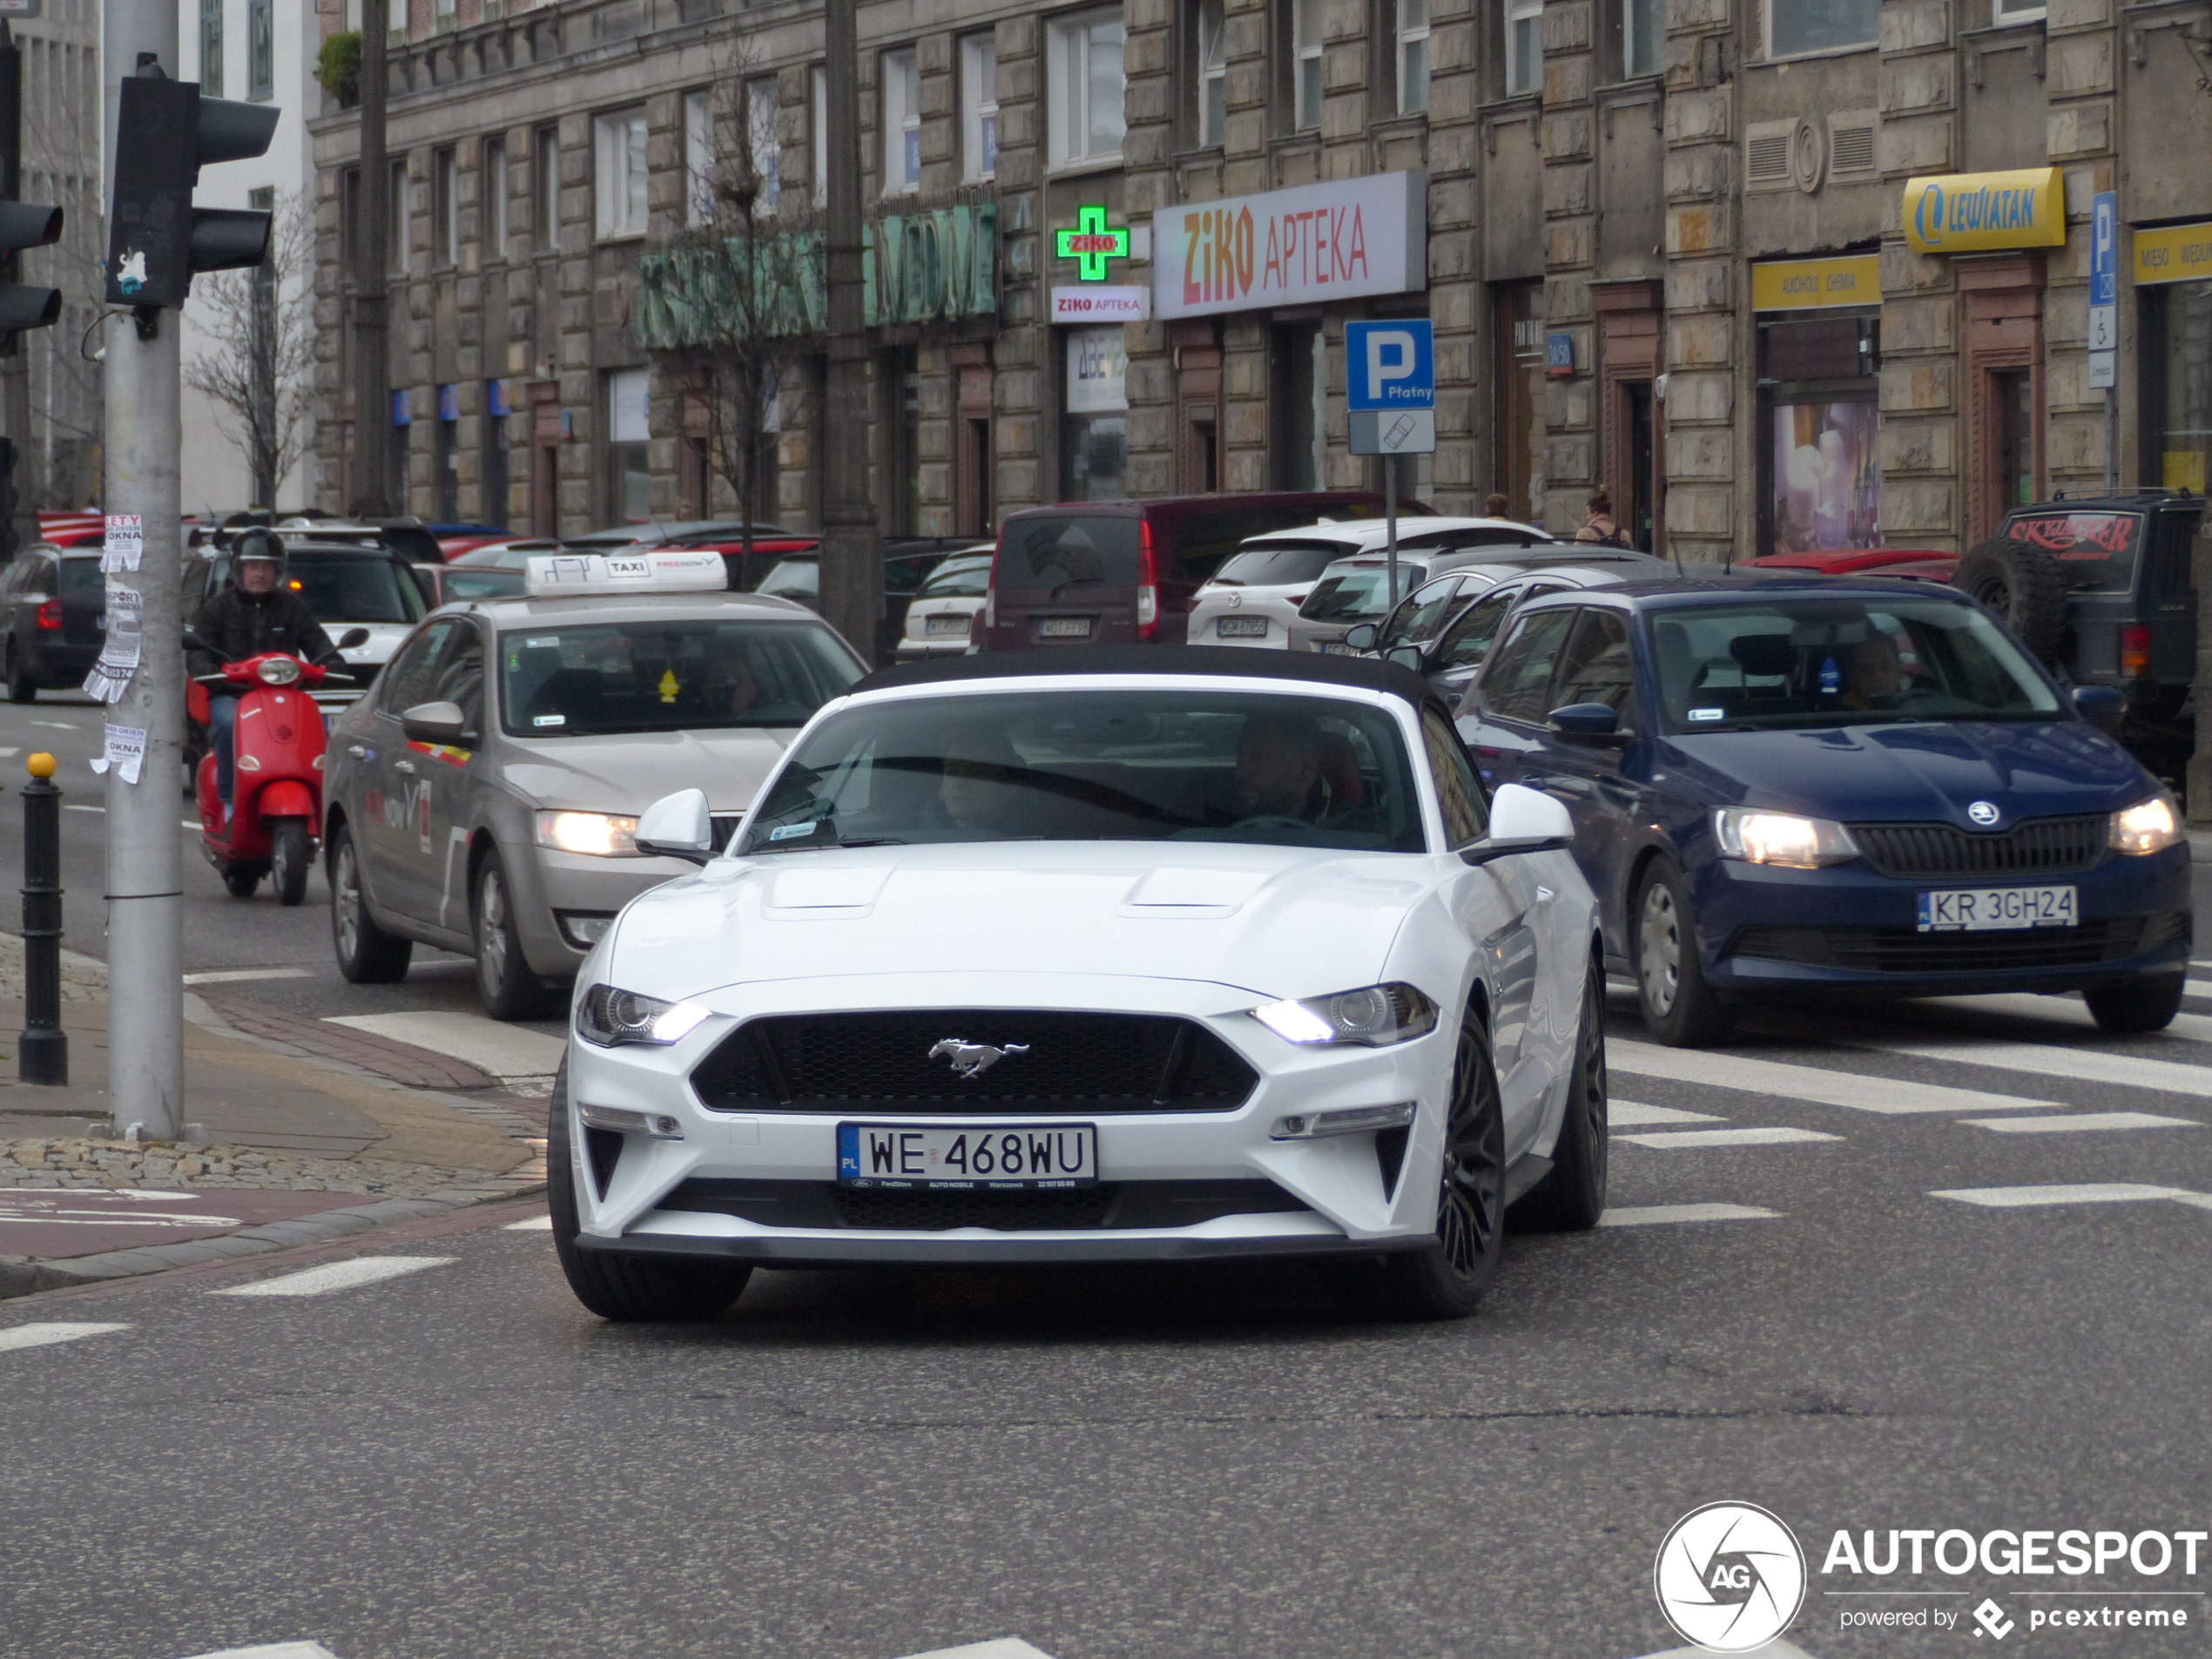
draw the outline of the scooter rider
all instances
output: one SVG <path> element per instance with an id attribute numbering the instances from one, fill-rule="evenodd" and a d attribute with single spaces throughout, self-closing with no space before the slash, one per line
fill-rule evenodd
<path id="1" fill-rule="evenodd" d="M 273 652 L 286 652 L 310 663 L 341 666 L 342 658 L 301 597 L 284 583 L 286 551 L 282 539 L 273 530 L 256 526 L 243 531 L 232 544 L 232 583 L 206 600 L 194 631 L 204 648 L 191 652 L 191 671 L 197 676 L 214 675 L 224 665 Z M 212 746 L 217 763 L 217 786 L 227 821 L 233 790 L 234 734 L 239 698 L 246 687 L 218 679 L 208 685 Z"/>

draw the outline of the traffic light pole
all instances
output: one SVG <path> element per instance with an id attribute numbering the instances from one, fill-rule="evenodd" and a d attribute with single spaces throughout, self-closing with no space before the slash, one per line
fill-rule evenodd
<path id="1" fill-rule="evenodd" d="M 856 0 L 827 0 L 825 8 L 825 96 L 828 105 L 825 254 L 827 327 L 826 410 L 816 415 L 824 490 L 819 583 L 824 615 L 871 665 L 876 659 L 880 618 L 884 610 L 882 571 L 864 435 L 870 423 L 865 322 Z"/>
<path id="2" fill-rule="evenodd" d="M 180 319 L 149 307 L 105 320 L 105 513 L 137 516 L 143 529 L 143 553 L 138 569 L 109 575 L 107 616 L 118 616 L 118 592 L 134 589 L 143 601 L 140 658 L 120 699 L 106 709 L 110 756 L 118 756 L 138 732 L 144 757 L 138 766 L 111 763 L 107 769 L 107 934 L 111 1007 L 109 1096 L 117 1130 L 148 1139 L 177 1140 L 184 1134 L 181 916 L 182 844 L 179 822 L 184 685 L 181 637 Z M 176 0 L 105 0 L 108 156 L 117 155 L 116 118 L 119 80 L 148 61 L 172 70 L 179 61 Z"/>
<path id="3" fill-rule="evenodd" d="M 8 559 L 38 537 L 35 507 L 25 484 L 31 453 L 28 346 L 17 336 L 0 336 L 0 428 L 13 443 L 11 500 L 4 543 Z M 22 54 L 3 18 L 0 20 L 0 199 L 17 200 L 21 192 Z M 19 257 L 11 253 L 0 260 L 0 283 L 17 281 Z"/>

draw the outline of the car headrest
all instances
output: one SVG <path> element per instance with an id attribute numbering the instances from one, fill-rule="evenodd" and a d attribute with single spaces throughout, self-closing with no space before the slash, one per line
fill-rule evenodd
<path id="1" fill-rule="evenodd" d="M 1324 731 L 1318 735 L 1317 747 L 1322 776 L 1335 802 L 1350 807 L 1364 805 L 1364 786 L 1355 751 L 1349 738 L 1339 733 Z"/>
<path id="2" fill-rule="evenodd" d="M 1761 678 L 1786 678 L 1795 666 L 1795 651 L 1789 636 L 1783 634 L 1738 635 L 1730 639 L 1730 655 L 1744 675 Z"/>

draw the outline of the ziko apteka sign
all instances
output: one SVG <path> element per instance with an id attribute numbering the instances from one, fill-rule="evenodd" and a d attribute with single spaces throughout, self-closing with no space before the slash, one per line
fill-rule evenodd
<path id="1" fill-rule="evenodd" d="M 1155 316 L 1171 318 L 1420 291 L 1426 287 L 1426 174 L 1403 172 L 1301 186 L 1258 195 L 1161 208 L 1154 217 L 1153 285 Z"/>

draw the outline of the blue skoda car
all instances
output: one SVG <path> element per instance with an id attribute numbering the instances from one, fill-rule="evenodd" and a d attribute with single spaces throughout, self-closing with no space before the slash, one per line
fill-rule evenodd
<path id="1" fill-rule="evenodd" d="M 1722 1036 L 1743 996 L 1808 990 L 1890 996 L 2080 990 L 2104 1029 L 2131 1032 L 2162 1028 L 2178 1010 L 2191 943 L 2188 846 L 2177 805 L 2091 717 L 2118 712 L 2108 688 L 2083 688 L 2070 699 L 1987 612 L 1948 588 L 1895 581 L 1722 577 L 1653 581 L 1546 596 L 1519 609 L 1459 711 L 1458 726 L 1486 779 L 1540 786 L 1571 806 L 1578 860 L 1598 895 L 1608 964 L 1635 978 L 1647 1027 L 1659 1042 L 1694 1046 Z"/>

